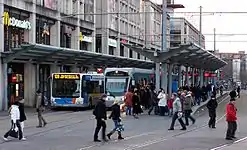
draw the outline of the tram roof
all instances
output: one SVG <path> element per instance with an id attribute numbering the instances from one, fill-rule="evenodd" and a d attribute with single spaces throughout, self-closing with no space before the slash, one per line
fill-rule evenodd
<path id="1" fill-rule="evenodd" d="M 105 74 L 106 72 L 117 71 L 122 71 L 130 73 L 154 73 L 154 70 L 153 69 L 149 69 L 135 68 L 106 68 L 105 70 Z"/>

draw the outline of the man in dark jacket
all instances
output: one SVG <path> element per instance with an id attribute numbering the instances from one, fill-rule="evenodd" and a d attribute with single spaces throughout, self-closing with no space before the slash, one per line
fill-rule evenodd
<path id="1" fill-rule="evenodd" d="M 216 108 L 218 107 L 218 103 L 215 97 L 213 95 L 207 104 L 207 106 L 209 114 L 210 119 L 209 120 L 208 124 L 209 128 L 217 128 L 215 127 L 216 121 Z"/>
<path id="2" fill-rule="evenodd" d="M 106 108 L 105 101 L 107 96 L 105 94 L 101 96 L 101 98 L 95 107 L 95 108 L 93 112 L 93 113 L 95 116 L 97 123 L 95 130 L 94 137 L 94 141 L 97 142 L 101 142 L 98 138 L 98 134 L 102 126 L 102 139 L 105 141 L 107 141 L 105 131 L 106 133 L 106 124 L 105 120 L 107 120 Z"/>
<path id="3" fill-rule="evenodd" d="M 108 132 L 107 136 L 110 140 L 111 138 L 110 139 L 111 135 L 115 133 L 119 127 L 119 125 L 121 121 L 120 111 L 120 107 L 117 100 L 115 100 L 113 105 L 112 106 L 112 111 L 109 117 L 109 119 L 112 119 L 114 123 L 114 127 L 115 126 L 113 130 L 109 133 Z M 118 131 L 118 139 L 120 140 L 124 139 L 121 134 L 121 131 Z"/>

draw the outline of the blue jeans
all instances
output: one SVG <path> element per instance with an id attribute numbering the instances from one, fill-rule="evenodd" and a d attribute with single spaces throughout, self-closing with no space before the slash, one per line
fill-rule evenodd
<path id="1" fill-rule="evenodd" d="M 127 106 L 126 109 L 126 115 L 131 115 L 132 108 L 131 107 L 131 106 Z"/>

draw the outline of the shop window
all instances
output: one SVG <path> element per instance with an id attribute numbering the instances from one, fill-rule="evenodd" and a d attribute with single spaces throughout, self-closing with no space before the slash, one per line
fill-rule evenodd
<path id="1" fill-rule="evenodd" d="M 140 59 L 140 53 L 137 53 L 137 59 Z"/>
<path id="2" fill-rule="evenodd" d="M 81 41 L 80 44 L 80 50 L 84 50 L 88 51 L 88 43 L 83 41 Z"/>
<path id="3" fill-rule="evenodd" d="M 102 40 L 101 36 L 96 36 L 96 52 L 98 53 L 102 53 L 102 41 L 100 40 Z"/>

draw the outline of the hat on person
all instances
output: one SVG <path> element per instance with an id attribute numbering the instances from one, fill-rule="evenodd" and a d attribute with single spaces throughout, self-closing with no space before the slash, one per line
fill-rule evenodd
<path id="1" fill-rule="evenodd" d="M 114 101 L 113 105 L 118 104 L 119 104 L 119 101 L 118 100 L 114 100 Z"/>

